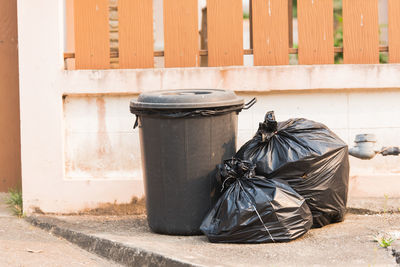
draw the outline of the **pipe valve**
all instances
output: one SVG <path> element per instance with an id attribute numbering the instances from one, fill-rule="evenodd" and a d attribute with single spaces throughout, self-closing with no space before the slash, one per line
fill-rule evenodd
<path id="1" fill-rule="evenodd" d="M 384 147 L 381 149 L 376 149 L 376 145 L 377 139 L 375 135 L 371 134 L 358 134 L 355 138 L 355 146 L 349 149 L 349 154 L 360 159 L 369 160 L 373 158 L 378 154 L 385 156 L 391 155 L 396 156 L 400 155 L 400 147 Z"/>

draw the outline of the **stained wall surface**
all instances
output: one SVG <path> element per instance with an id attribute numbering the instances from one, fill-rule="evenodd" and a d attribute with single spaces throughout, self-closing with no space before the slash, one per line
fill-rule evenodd
<path id="1" fill-rule="evenodd" d="M 142 181 L 140 146 L 138 131 L 132 129 L 135 119 L 128 109 L 130 99 L 137 97 L 135 94 L 124 96 L 85 96 L 67 97 L 64 101 L 65 161 L 65 179 L 74 180 L 85 179 L 118 181 L 123 179 Z M 240 113 L 239 117 L 238 148 L 254 135 L 257 130 L 258 123 L 262 121 L 266 112 L 274 109 L 277 120 L 281 121 L 291 118 L 302 117 L 324 123 L 342 138 L 350 146 L 354 145 L 353 141 L 356 134 L 363 133 L 375 133 L 378 139 L 377 148 L 384 146 L 399 145 L 398 138 L 400 134 L 400 117 L 391 114 L 400 114 L 400 108 L 396 103 L 400 96 L 400 92 L 396 90 L 366 90 L 349 92 L 292 92 L 267 94 L 253 93 L 237 93 L 248 101 L 255 96 L 259 101 L 251 109 Z M 368 161 L 359 160 L 351 157 L 351 175 L 354 186 L 354 194 L 359 195 L 378 196 L 382 194 L 399 195 L 396 188 L 379 182 L 377 177 L 388 176 L 392 177 L 400 176 L 400 157 L 386 157 L 378 156 L 372 160 Z M 378 184 L 368 189 L 363 189 L 363 183 L 374 181 Z M 364 193 L 358 191 L 362 189 Z"/>

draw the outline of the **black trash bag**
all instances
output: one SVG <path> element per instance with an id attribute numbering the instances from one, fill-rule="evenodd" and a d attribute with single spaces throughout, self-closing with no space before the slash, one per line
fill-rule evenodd
<path id="1" fill-rule="evenodd" d="M 258 131 L 254 137 L 240 148 L 235 157 L 251 161 L 256 164 L 256 173 L 271 178 L 278 178 L 287 181 L 294 190 L 305 198 L 313 214 L 314 227 L 321 227 L 328 224 L 342 221 L 344 217 L 347 199 L 349 172 L 348 147 L 343 141 L 323 124 L 304 119 L 292 119 L 277 123 L 273 112 L 268 112 L 263 123 L 260 123 Z"/>
<path id="2" fill-rule="evenodd" d="M 200 229 L 208 238 L 210 242 L 217 243 L 257 243 L 280 242 L 287 242 L 295 239 L 306 233 L 312 227 L 312 214 L 303 197 L 298 194 L 284 181 L 276 179 L 266 179 L 263 177 L 255 175 L 255 165 L 248 161 L 242 161 L 238 159 L 225 160 L 223 165 L 219 165 L 219 172 L 224 192 L 213 208 L 207 215 L 201 224 Z"/>

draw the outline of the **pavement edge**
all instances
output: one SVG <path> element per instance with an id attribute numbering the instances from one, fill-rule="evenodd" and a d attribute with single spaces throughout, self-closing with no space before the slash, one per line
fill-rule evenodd
<path id="1" fill-rule="evenodd" d="M 33 215 L 25 218 L 26 221 L 33 225 L 51 233 L 56 236 L 63 238 L 85 250 L 117 263 L 128 266 L 167 266 L 186 267 L 199 266 L 196 265 L 170 258 L 160 254 L 155 253 L 139 248 L 124 245 L 124 244 L 93 236 L 58 225 L 55 221 L 42 216 L 37 216 Z"/>

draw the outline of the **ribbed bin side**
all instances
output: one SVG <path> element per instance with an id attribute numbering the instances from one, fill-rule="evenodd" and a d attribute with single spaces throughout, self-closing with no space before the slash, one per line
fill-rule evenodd
<path id="1" fill-rule="evenodd" d="M 234 156 L 236 149 L 237 127 L 237 112 L 232 112 L 227 114 L 215 116 L 173 119 L 148 116 L 141 116 L 139 120 L 140 137 L 146 196 L 149 227 L 155 232 L 167 234 L 186 235 L 199 234 L 199 227 L 204 217 L 220 195 L 220 191 L 217 187 L 215 176 L 216 172 L 216 166 L 224 160 Z"/>

